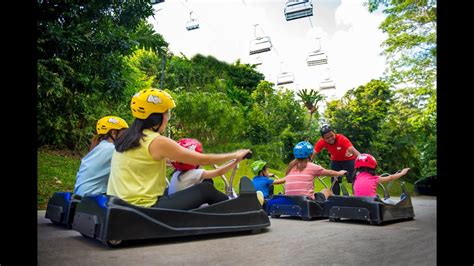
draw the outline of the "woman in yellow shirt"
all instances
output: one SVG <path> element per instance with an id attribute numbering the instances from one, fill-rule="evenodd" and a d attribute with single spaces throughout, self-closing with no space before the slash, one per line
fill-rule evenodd
<path id="1" fill-rule="evenodd" d="M 231 153 L 217 154 L 205 154 L 192 151 L 181 146 L 173 140 L 159 134 L 164 131 L 171 116 L 170 110 L 176 106 L 173 99 L 167 92 L 153 88 L 143 90 L 137 93 L 132 97 L 131 104 L 132 115 L 136 118 L 130 127 L 115 141 L 115 150 L 112 157 L 111 170 L 106 194 L 116 196 L 136 206 L 167 208 L 184 210 L 196 208 L 204 203 L 213 204 L 227 199 L 226 195 L 215 189 L 213 185 L 207 182 L 196 185 L 168 196 L 163 196 L 166 185 L 166 159 L 197 165 L 205 165 L 225 162 L 232 159 L 241 160 L 251 150 L 243 149 Z"/>

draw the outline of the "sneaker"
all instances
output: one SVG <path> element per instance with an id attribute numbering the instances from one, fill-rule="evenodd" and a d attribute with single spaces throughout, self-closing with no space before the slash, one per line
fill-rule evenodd
<path id="1" fill-rule="evenodd" d="M 260 190 L 256 191 L 258 200 L 261 205 L 263 206 L 264 202 L 264 196 L 262 192 L 263 191 L 258 191 Z"/>

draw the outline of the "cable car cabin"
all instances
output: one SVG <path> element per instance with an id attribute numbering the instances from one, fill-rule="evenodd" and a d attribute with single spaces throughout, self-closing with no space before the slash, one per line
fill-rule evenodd
<path id="1" fill-rule="evenodd" d="M 330 79 L 327 79 L 321 82 L 319 88 L 320 86 L 320 90 L 323 90 L 336 89 L 335 84 L 335 82 Z"/>
<path id="2" fill-rule="evenodd" d="M 267 36 L 263 37 L 259 37 L 254 40 L 251 41 L 250 46 L 250 50 L 249 54 L 251 55 L 260 53 L 267 52 L 271 50 L 272 44 L 270 38 Z"/>
<path id="3" fill-rule="evenodd" d="M 308 0 L 290 0 L 285 4 L 284 13 L 287 21 L 305 17 L 312 16 L 313 14 L 313 3 Z"/>
<path id="4" fill-rule="evenodd" d="M 187 22 L 186 27 L 186 28 L 188 31 L 192 30 L 197 29 L 199 28 L 199 24 L 197 19 L 191 19 Z"/>
<path id="5" fill-rule="evenodd" d="M 283 72 L 277 76 L 277 85 L 279 85 L 290 84 L 294 82 L 294 77 L 293 73 L 289 72 Z"/>
<path id="6" fill-rule="evenodd" d="M 317 51 L 309 53 L 307 59 L 306 59 L 308 67 L 309 66 L 313 66 L 327 64 L 328 59 L 327 58 L 327 54 L 323 52 L 315 52 Z"/>

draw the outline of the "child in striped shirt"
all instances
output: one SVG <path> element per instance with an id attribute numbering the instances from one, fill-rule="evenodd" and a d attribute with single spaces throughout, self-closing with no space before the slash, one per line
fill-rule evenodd
<path id="1" fill-rule="evenodd" d="M 285 195 L 304 195 L 314 200 L 325 201 L 333 193 L 328 189 L 324 189 L 320 192 L 314 193 L 314 178 L 317 176 L 333 176 L 335 177 L 344 175 L 348 171 L 342 170 L 340 171 L 328 170 L 318 165 L 311 162 L 310 160 L 313 153 L 313 145 L 306 141 L 302 141 L 295 145 L 294 150 L 293 148 L 295 158 L 289 165 L 287 170 L 285 179 L 286 183 L 285 188 Z"/>

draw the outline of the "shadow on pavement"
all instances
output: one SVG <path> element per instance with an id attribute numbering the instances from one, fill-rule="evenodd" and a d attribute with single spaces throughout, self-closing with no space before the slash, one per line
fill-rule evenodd
<path id="1" fill-rule="evenodd" d="M 129 249 L 134 248 L 139 248 L 147 246 L 165 245 L 172 244 L 176 244 L 188 242 L 203 241 L 222 238 L 229 238 L 245 236 L 254 235 L 259 235 L 270 231 L 268 228 L 262 228 L 260 232 L 246 231 L 219 233 L 199 235 L 189 236 L 182 236 L 171 238 L 144 239 L 142 240 L 130 240 L 124 241 L 120 244 L 114 247 L 109 247 L 97 240 L 86 236 L 77 235 L 70 238 L 74 240 L 80 241 L 84 244 L 93 247 L 98 247 L 107 250 L 118 248 L 120 249 L 127 248 Z"/>

